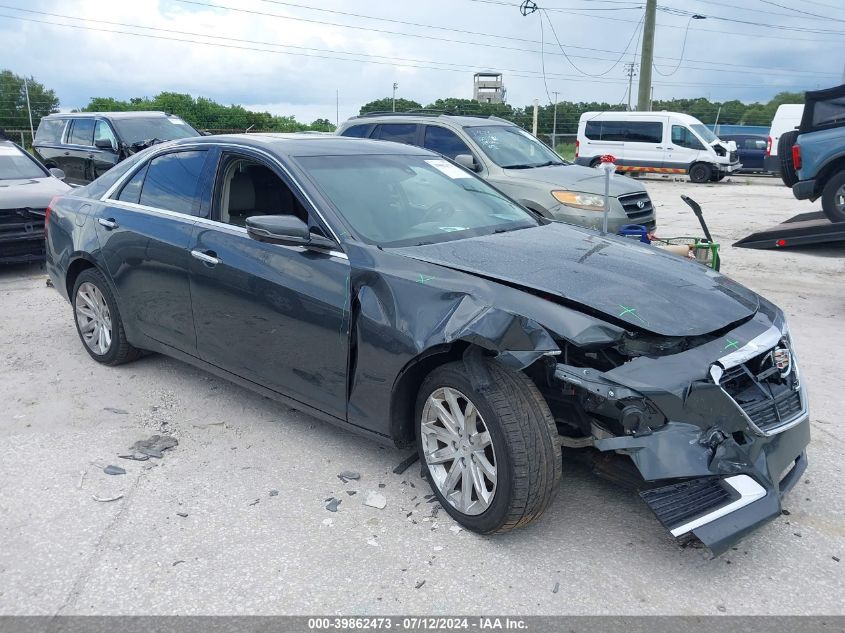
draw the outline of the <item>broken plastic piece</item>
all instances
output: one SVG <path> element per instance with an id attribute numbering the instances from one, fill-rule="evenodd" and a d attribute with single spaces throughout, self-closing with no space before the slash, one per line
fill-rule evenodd
<path id="1" fill-rule="evenodd" d="M 126 470 L 121 467 L 114 465 L 107 465 L 103 470 L 104 473 L 108 475 L 122 475 L 126 474 Z"/>

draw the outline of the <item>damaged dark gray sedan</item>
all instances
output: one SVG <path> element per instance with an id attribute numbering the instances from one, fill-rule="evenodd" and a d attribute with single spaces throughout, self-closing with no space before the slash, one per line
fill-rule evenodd
<path id="1" fill-rule="evenodd" d="M 662 523 L 675 537 L 697 537 L 716 554 L 779 513 L 781 498 L 804 472 L 809 438 L 808 405 L 784 315 L 777 307 L 723 275 L 645 245 L 536 217 L 463 168 L 420 148 L 344 137 L 255 135 L 190 138 L 156 146 L 127 160 L 95 182 L 54 202 L 47 214 L 47 268 L 57 290 L 70 301 L 82 344 L 95 361 L 112 365 L 132 360 L 144 349 L 176 357 L 351 430 L 404 447 L 416 446 L 438 501 L 464 527 L 482 533 L 502 532 L 537 519 L 550 504 L 561 479 L 561 446 L 632 465 L 629 476 Z"/>

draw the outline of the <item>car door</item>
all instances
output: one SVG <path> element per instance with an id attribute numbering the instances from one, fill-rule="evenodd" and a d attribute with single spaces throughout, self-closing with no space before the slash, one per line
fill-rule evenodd
<path id="1" fill-rule="evenodd" d="M 206 167 L 211 151 L 206 148 L 187 148 L 162 153 L 139 165 L 96 213 L 96 227 L 101 249 L 101 261 L 113 283 L 127 328 L 136 328 L 141 334 L 169 347 L 191 354 L 196 355 L 196 338 L 190 300 L 189 275 L 189 249 L 197 218 L 206 208 L 202 194 Z"/>
<path id="2" fill-rule="evenodd" d="M 706 149 L 702 142 L 698 138 L 687 126 L 673 123 L 671 127 L 670 143 L 667 147 L 665 154 L 665 166 L 669 168 L 682 169 L 688 169 L 691 164 L 700 158 L 700 153 Z"/>
<path id="3" fill-rule="evenodd" d="M 88 117 L 73 118 L 67 134 L 67 140 L 62 155 L 62 159 L 66 167 L 59 166 L 66 173 L 66 181 L 70 184 L 85 185 L 93 179 L 89 177 L 88 165 L 93 151 L 93 142 L 95 123 L 95 119 Z"/>
<path id="4" fill-rule="evenodd" d="M 246 218 L 255 215 L 275 215 L 294 214 L 307 221 L 313 232 L 331 234 L 298 188 L 276 162 L 249 150 L 223 150 L 216 171 L 212 219 L 200 221 L 190 251 L 190 288 L 196 328 L 198 355 L 205 361 L 341 419 L 346 419 L 347 369 L 349 313 L 349 261 L 342 252 L 313 250 L 263 242 L 250 238 L 244 226 Z"/>
<path id="5" fill-rule="evenodd" d="M 737 144 L 739 149 L 740 161 L 745 169 L 762 170 L 764 167 L 764 160 L 767 141 L 761 137 L 749 136 L 745 136 L 741 142 L 737 139 Z"/>
<path id="6" fill-rule="evenodd" d="M 94 131 L 94 147 L 89 158 L 86 166 L 88 175 L 92 176 L 92 180 L 97 178 L 110 169 L 119 162 L 117 138 L 108 121 L 97 118 Z M 98 147 L 98 140 L 102 145 L 105 141 L 109 143 L 109 147 Z"/>

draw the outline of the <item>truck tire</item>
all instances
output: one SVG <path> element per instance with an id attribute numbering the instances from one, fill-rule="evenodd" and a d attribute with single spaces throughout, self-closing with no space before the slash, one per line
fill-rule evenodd
<path id="1" fill-rule="evenodd" d="M 798 135 L 798 131 L 792 130 L 781 135 L 778 142 L 777 156 L 780 161 L 781 169 L 781 178 L 784 184 L 791 188 L 798 180 L 793 160 L 792 151 L 792 147 L 797 139 Z"/>
<path id="2" fill-rule="evenodd" d="M 492 360 L 486 360 L 483 367 L 489 375 L 487 385 L 476 387 L 477 381 L 471 380 L 462 361 L 439 366 L 426 377 L 418 393 L 415 414 L 418 449 L 423 470 L 439 503 L 456 521 L 469 530 L 483 534 L 505 532 L 528 523 L 539 517 L 551 503 L 558 488 L 561 475 L 561 451 L 557 429 L 547 404 L 535 385 L 524 373 L 511 370 Z"/>
<path id="3" fill-rule="evenodd" d="M 826 183 L 822 191 L 822 208 L 827 218 L 832 222 L 845 222 L 845 169 L 833 174 Z"/>
<path id="4" fill-rule="evenodd" d="M 705 183 L 710 182 L 713 172 L 712 168 L 707 163 L 695 163 L 690 167 L 689 172 L 690 180 L 694 183 Z"/>

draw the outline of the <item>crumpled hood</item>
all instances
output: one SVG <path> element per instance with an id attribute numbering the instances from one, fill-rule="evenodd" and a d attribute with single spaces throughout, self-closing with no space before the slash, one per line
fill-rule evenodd
<path id="1" fill-rule="evenodd" d="M 0 209 L 21 208 L 25 207 L 42 209 L 46 208 L 53 196 L 64 194 L 72 188 L 56 178 L 50 177 L 42 178 L 6 180 L 0 180 Z"/>
<path id="2" fill-rule="evenodd" d="M 598 312 L 655 334 L 670 336 L 687 336 L 707 334 L 748 319 L 758 310 L 759 296 L 728 278 L 698 264 L 626 238 L 609 236 L 567 225 L 552 223 L 545 226 L 429 245 L 394 249 L 398 254 L 552 295 L 577 308 L 581 306 L 589 312 Z"/>
<path id="3" fill-rule="evenodd" d="M 552 166 L 520 170 L 513 169 L 505 171 L 509 178 L 522 182 L 531 181 L 547 185 L 550 191 L 555 189 L 576 191 L 604 195 L 605 179 L 604 172 L 598 169 L 578 165 Z M 626 176 L 617 173 L 612 175 L 610 183 L 610 194 L 614 197 L 621 195 L 635 193 L 644 193 L 645 189 L 642 184 Z"/>

